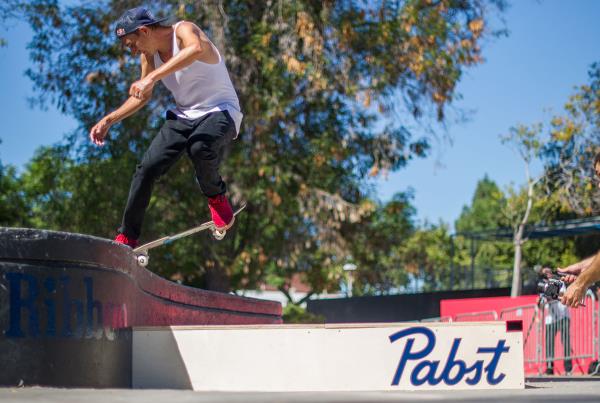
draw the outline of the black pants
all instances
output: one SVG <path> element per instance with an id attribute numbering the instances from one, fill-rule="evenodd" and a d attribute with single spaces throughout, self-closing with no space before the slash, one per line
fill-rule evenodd
<path id="1" fill-rule="evenodd" d="M 547 369 L 553 369 L 553 362 L 555 358 L 554 354 L 555 352 L 555 337 L 559 331 L 561 334 L 561 342 L 563 346 L 563 357 L 570 357 L 564 359 L 564 363 L 565 371 L 571 372 L 572 368 L 572 364 L 570 346 L 570 318 L 564 318 L 555 321 L 551 324 L 546 324 L 546 336 L 545 341 L 547 365 Z"/>
<path id="2" fill-rule="evenodd" d="M 153 184 L 162 175 L 178 160 L 185 150 L 194 165 L 198 184 L 206 197 L 213 197 L 226 192 L 226 185 L 219 174 L 218 170 L 222 155 L 223 147 L 235 137 L 236 131 L 234 122 L 227 111 L 210 113 L 196 120 L 189 120 L 178 118 L 173 112 L 168 111 L 166 121 L 146 152 L 133 177 L 127 203 L 119 232 L 132 239 L 138 239 L 140 235 L 144 216 L 150 200 Z"/>

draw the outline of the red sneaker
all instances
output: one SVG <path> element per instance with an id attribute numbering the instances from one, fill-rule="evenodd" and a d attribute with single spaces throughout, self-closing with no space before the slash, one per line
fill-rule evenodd
<path id="1" fill-rule="evenodd" d="M 208 203 L 212 219 L 214 223 L 217 230 L 221 231 L 225 230 L 229 228 L 233 225 L 235 218 L 233 214 L 233 211 L 227 198 L 224 194 L 208 198 Z"/>
<path id="2" fill-rule="evenodd" d="M 115 239 L 114 241 L 118 243 L 124 244 L 131 247 L 132 249 L 138 246 L 138 242 L 137 240 L 128 238 L 127 236 L 121 233 L 119 233 Z"/>

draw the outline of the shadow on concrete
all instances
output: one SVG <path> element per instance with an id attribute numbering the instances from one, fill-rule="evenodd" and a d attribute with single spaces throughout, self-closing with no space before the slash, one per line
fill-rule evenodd
<path id="1" fill-rule="evenodd" d="M 137 328 L 133 330 L 134 346 L 132 350 L 132 365 L 133 369 L 132 386 L 138 389 L 193 389 L 192 382 L 182 353 L 173 330 L 169 328 Z"/>

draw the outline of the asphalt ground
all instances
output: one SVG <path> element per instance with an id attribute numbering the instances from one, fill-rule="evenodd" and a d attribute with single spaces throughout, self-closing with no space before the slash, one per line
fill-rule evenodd
<path id="1" fill-rule="evenodd" d="M 338 392 L 304 393 L 242 393 L 200 392 L 173 390 L 85 389 L 65 389 L 38 387 L 10 388 L 0 388 L 0 403 L 40 403 L 44 402 L 77 403 L 103 403 L 108 402 L 125 403 L 189 403 L 193 402 L 272 403 L 347 402 L 353 403 L 372 402 L 508 402 L 600 402 L 600 377 L 591 378 L 585 377 L 559 378 L 559 377 L 528 379 L 525 390 L 435 391 L 403 392 L 362 392 L 342 393 Z"/>

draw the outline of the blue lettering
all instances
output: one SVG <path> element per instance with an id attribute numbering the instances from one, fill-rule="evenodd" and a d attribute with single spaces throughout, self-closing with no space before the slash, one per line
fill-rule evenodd
<path id="1" fill-rule="evenodd" d="M 481 379 L 482 371 L 483 361 L 479 360 L 477 361 L 476 361 L 474 365 L 466 369 L 466 372 L 469 373 L 475 370 L 475 374 L 474 374 L 473 378 L 468 378 L 464 381 L 469 385 L 475 385 L 479 383 Z"/>
<path id="2" fill-rule="evenodd" d="M 46 327 L 46 332 L 45 332 L 47 336 L 56 336 L 56 305 L 54 300 L 51 296 L 43 300 L 46 307 L 47 318 Z M 56 293 L 56 282 L 54 278 L 48 277 L 44 282 L 45 289 L 46 289 L 50 296 Z"/>
<path id="3" fill-rule="evenodd" d="M 410 382 L 417 387 L 424 384 L 437 385 L 442 382 L 448 385 L 456 385 L 464 379 L 467 385 L 475 385 L 480 383 L 484 370 L 486 374 L 486 381 L 491 385 L 497 385 L 507 376 L 503 373 L 495 374 L 502 354 L 508 352 L 509 348 L 506 344 L 506 340 L 500 340 L 495 347 L 478 347 L 477 354 L 494 354 L 484 369 L 484 360 L 477 360 L 472 366 L 468 366 L 464 360 L 456 359 L 462 338 L 454 338 L 451 348 L 440 375 L 436 378 L 436 373 L 440 365 L 440 361 L 423 360 L 432 352 L 436 344 L 436 338 L 434 332 L 425 327 L 414 327 L 400 331 L 389 336 L 391 343 L 408 336 L 421 335 L 426 337 L 426 346 L 420 350 L 414 350 L 415 337 L 408 337 L 392 382 L 393 386 L 398 385 L 409 361 L 421 360 L 414 367 L 410 375 Z"/>
<path id="4" fill-rule="evenodd" d="M 37 337 L 41 335 L 45 337 L 57 337 L 96 338 L 109 337 L 109 329 L 104 329 L 104 321 L 112 319 L 118 327 L 126 327 L 127 319 L 126 304 L 102 302 L 94 298 L 94 278 L 84 276 L 83 281 L 85 296 L 80 298 L 73 298 L 73 291 L 72 287 L 76 286 L 70 276 L 48 277 L 44 278 L 34 274 L 19 272 L 8 273 L 3 275 L 7 279 L 8 295 L 8 312 L 7 329 L 1 329 L 8 338 Z M 108 308 L 115 306 L 113 310 Z M 83 292 L 77 291 L 78 295 Z"/>
<path id="5" fill-rule="evenodd" d="M 427 382 L 428 384 L 432 385 L 436 385 L 441 382 L 441 378 L 436 378 L 435 373 L 437 370 L 439 365 L 439 361 L 433 361 L 424 360 L 417 364 L 413 370 L 411 376 L 411 383 L 416 386 L 419 386 Z M 425 369 L 427 370 L 422 378 L 419 377 L 419 373 Z"/>
<path id="6" fill-rule="evenodd" d="M 38 336 L 40 333 L 39 316 L 34 303 L 37 298 L 39 293 L 37 281 L 32 275 L 21 273 L 6 273 L 6 277 L 9 281 L 10 297 L 9 296 L 10 311 L 9 328 L 6 333 L 6 337 L 24 337 L 25 335 L 21 327 L 21 322 L 22 310 L 27 309 L 29 314 L 29 332 L 31 336 Z M 25 298 L 22 297 L 22 284 L 27 283 L 28 296 Z"/>
<path id="7" fill-rule="evenodd" d="M 70 298 L 69 289 L 70 277 L 64 276 L 60 278 L 63 288 L 63 325 L 62 336 L 67 337 L 81 337 L 83 334 L 83 305 L 81 301 Z M 71 317 L 72 307 L 75 312 L 75 330 L 71 328 L 72 322 Z"/>
<path id="8" fill-rule="evenodd" d="M 406 343 L 405 347 L 398 366 L 396 372 L 392 381 L 392 385 L 398 385 L 406 364 L 410 360 L 415 360 L 423 358 L 430 354 L 435 345 L 435 334 L 429 329 L 425 327 L 413 327 L 400 331 L 389 336 L 390 342 L 392 343 L 404 337 L 416 334 L 421 334 L 427 337 L 427 344 L 422 350 L 413 352 L 412 349 L 415 338 L 409 338 Z"/>
<path id="9" fill-rule="evenodd" d="M 498 384 L 505 378 L 505 374 L 502 373 L 497 376 L 499 377 L 493 377 L 496 369 L 501 355 L 504 353 L 509 351 L 509 347 L 505 347 L 506 341 L 504 340 L 500 340 L 495 348 L 480 348 L 476 351 L 479 353 L 492 353 L 494 354 L 490 362 L 485 368 L 487 381 L 490 385 L 494 385 Z"/>
<path id="10" fill-rule="evenodd" d="M 460 382 L 463 378 L 464 374 L 469 372 L 466 368 L 466 363 L 462 360 L 456 360 L 456 354 L 458 350 L 461 340 L 462 339 L 458 338 L 453 341 L 450 353 L 448 357 L 446 365 L 441 375 L 441 379 L 443 379 L 445 384 L 450 385 L 454 385 Z M 450 373 L 454 367 L 458 367 L 457 373 L 455 377 L 451 379 Z"/>

